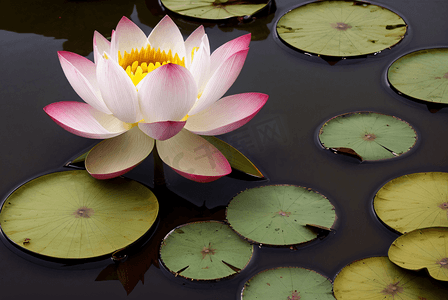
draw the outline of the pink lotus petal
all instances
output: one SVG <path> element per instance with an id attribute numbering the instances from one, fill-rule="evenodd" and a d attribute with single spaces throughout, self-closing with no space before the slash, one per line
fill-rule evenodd
<path id="1" fill-rule="evenodd" d="M 198 93 L 201 93 L 204 89 L 210 77 L 210 57 L 203 43 L 201 46 L 198 50 L 194 56 L 194 58 L 190 68 L 189 69 L 195 80 L 198 88 Z"/>
<path id="2" fill-rule="evenodd" d="M 150 153 L 152 151 L 154 144 L 154 140 L 139 130 L 138 126 L 133 128 L 121 135 L 111 139 L 104 140 L 94 147 L 88 154 L 85 163 L 87 171 L 94 177 L 98 179 L 107 179 L 116 177 L 124 174 L 132 169 L 142 162 Z"/>
<path id="3" fill-rule="evenodd" d="M 111 43 L 102 35 L 99 32 L 95 31 L 94 33 L 94 37 L 93 42 L 94 48 L 97 48 L 97 51 L 94 51 L 94 59 L 95 63 L 97 63 L 99 58 L 98 54 L 101 54 L 105 52 L 108 53 L 110 53 L 110 45 Z"/>
<path id="4" fill-rule="evenodd" d="M 216 102 L 206 109 L 188 118 L 185 128 L 194 133 L 202 135 L 217 135 L 226 133 L 234 130 L 242 126 L 252 119 L 265 104 L 269 96 L 265 94 L 257 93 L 244 93 L 226 97 Z"/>
<path id="5" fill-rule="evenodd" d="M 171 19 L 167 14 L 156 26 L 151 32 L 148 38 L 149 43 L 151 47 L 156 49 L 160 48 L 161 51 L 165 51 L 167 54 L 170 49 L 173 56 L 177 53 L 180 59 L 184 58 L 186 55 L 185 44 L 181 33 L 175 23 Z"/>
<path id="6" fill-rule="evenodd" d="M 193 77 L 187 69 L 181 66 L 173 64 L 166 64 L 149 73 L 138 85 L 140 106 L 145 122 L 150 123 L 165 121 L 177 121 L 183 119 L 195 102 L 197 97 L 197 87 Z"/>
<path id="7" fill-rule="evenodd" d="M 214 51 L 211 56 L 211 74 L 213 74 L 222 63 L 235 53 L 248 48 L 251 38 L 251 34 L 246 34 L 230 41 L 224 44 Z"/>
<path id="8" fill-rule="evenodd" d="M 99 110 L 107 114 L 111 114 L 111 111 L 107 107 L 102 98 L 100 93 L 96 76 L 96 69 L 95 64 L 86 58 L 77 54 L 65 51 L 59 51 L 58 55 L 63 71 L 69 82 L 77 94 L 87 103 Z"/>
<path id="9" fill-rule="evenodd" d="M 191 116 L 205 109 L 211 105 L 223 96 L 234 82 L 238 76 L 244 64 L 248 51 L 248 49 L 242 50 L 236 53 L 227 59 L 216 71 L 211 77 L 208 82 L 201 96 L 197 101 L 195 105 L 188 114 Z"/>
<path id="10" fill-rule="evenodd" d="M 146 47 L 147 43 L 147 38 L 144 32 L 135 24 L 127 18 L 123 16 L 116 27 L 114 39 L 114 55 L 119 51 L 123 57 L 125 51 L 129 53 L 134 49 L 140 50 L 142 47 Z"/>
<path id="11" fill-rule="evenodd" d="M 168 139 L 172 137 L 182 130 L 186 123 L 186 121 L 163 121 L 165 122 L 145 123 L 139 123 L 138 125 L 139 129 L 149 136 L 157 140 L 164 140 Z"/>
<path id="12" fill-rule="evenodd" d="M 98 62 L 97 67 L 97 77 L 100 90 L 104 100 L 107 106 L 114 115 L 115 116 L 124 122 L 131 123 L 139 121 L 139 109 L 137 89 L 130 78 L 119 64 L 113 60 L 101 57 Z"/>
<path id="13" fill-rule="evenodd" d="M 201 182 L 206 182 L 214 180 L 231 173 L 231 167 L 227 160 L 221 152 L 211 144 L 203 138 L 184 129 L 170 139 L 163 141 L 157 141 L 157 148 L 161 158 L 165 163 L 181 175 L 193 180 L 197 180 Z"/>
<path id="14" fill-rule="evenodd" d="M 85 103 L 69 101 L 63 101 L 50 104 L 45 107 L 44 110 L 56 123 L 68 131 L 79 136 L 96 139 L 103 139 L 117 136 L 127 131 L 127 130 L 124 126 L 125 124 L 113 116 L 105 114 L 97 110 Z"/>
<path id="15" fill-rule="evenodd" d="M 200 47 L 202 40 L 203 36 L 206 36 L 205 31 L 203 26 L 201 25 L 187 38 L 185 42 L 186 56 L 186 64 L 187 68 L 189 68 L 191 64 L 191 55 L 193 48 L 198 47 Z"/>

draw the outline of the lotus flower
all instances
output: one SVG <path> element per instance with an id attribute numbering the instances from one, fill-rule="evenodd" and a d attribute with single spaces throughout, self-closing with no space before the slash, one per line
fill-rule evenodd
<path id="1" fill-rule="evenodd" d="M 231 168 L 224 155 L 199 135 L 217 135 L 227 133 L 245 124 L 260 110 L 269 96 L 259 93 L 244 93 L 221 98 L 233 83 L 241 71 L 249 49 L 250 33 L 230 41 L 220 47 L 211 54 L 208 39 L 203 26 L 199 27 L 184 41 L 177 25 L 166 15 L 147 37 L 139 27 L 125 17 L 121 19 L 111 37 L 111 42 L 95 31 L 93 40 L 94 62 L 74 53 L 63 51 L 57 52 L 65 75 L 75 91 L 86 103 L 65 101 L 50 104 L 43 109 L 55 122 L 68 131 L 83 137 L 105 140 L 96 145 L 88 154 L 85 162 L 87 171 L 95 178 L 106 179 L 119 176 L 129 171 L 143 161 L 151 152 L 155 144 L 163 162 L 185 177 L 195 181 L 204 182 L 212 181 L 230 173 Z"/>

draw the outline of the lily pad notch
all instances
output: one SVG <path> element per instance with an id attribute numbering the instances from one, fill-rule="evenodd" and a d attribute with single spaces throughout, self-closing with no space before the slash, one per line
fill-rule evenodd
<path id="1" fill-rule="evenodd" d="M 409 123 L 394 116 L 386 115 L 374 112 L 367 111 L 365 112 L 356 112 L 346 113 L 332 118 L 324 123 L 319 131 L 318 136 L 321 145 L 325 148 L 331 150 L 336 153 L 347 154 L 355 157 L 362 161 L 375 161 L 393 158 L 401 155 L 412 149 L 415 145 L 418 139 L 416 131 Z"/>
<path id="2" fill-rule="evenodd" d="M 280 268 L 271 269 L 260 272 L 247 281 L 242 289 L 241 300 L 267 300 L 278 299 L 291 300 L 308 299 L 331 300 L 335 299 L 332 292 L 332 283 L 328 278 L 312 270 L 298 267 L 278 267 Z"/>
<path id="3" fill-rule="evenodd" d="M 321 230 L 328 231 L 334 228 L 337 217 L 333 206 L 325 196 L 309 188 L 291 185 L 270 185 L 245 190 L 234 197 L 230 202 L 226 210 L 226 217 L 232 229 L 251 243 L 275 246 L 285 246 L 296 245 L 316 239 Z"/>
<path id="4" fill-rule="evenodd" d="M 181 15 L 198 19 L 211 20 L 222 20 L 232 18 L 249 18 L 263 10 L 268 6 L 271 5 L 272 0 L 257 0 L 253 1 L 235 0 L 203 0 L 199 1 L 185 0 L 161 0 L 162 5 L 171 11 L 172 11 Z"/>
<path id="5" fill-rule="evenodd" d="M 405 21 L 397 14 L 383 7 L 360 1 L 316 1 L 298 7 L 289 11 L 280 18 L 276 27 L 279 38 L 292 48 L 308 53 L 340 58 L 361 56 L 380 52 L 397 44 L 404 38 L 407 28 Z"/>
<path id="6" fill-rule="evenodd" d="M 387 77 L 390 84 L 395 90 L 411 98 L 422 101 L 447 105 L 448 101 L 448 48 L 432 48 L 411 52 L 395 60 L 388 69 Z"/>
<path id="7" fill-rule="evenodd" d="M 185 224 L 172 230 L 164 239 L 161 244 L 160 251 L 160 259 L 163 265 L 173 274 L 191 280 L 218 280 L 232 276 L 238 273 L 248 265 L 253 253 L 253 246 L 243 240 L 231 230 L 229 226 L 220 221 L 205 221 Z"/>
<path id="8" fill-rule="evenodd" d="M 41 176 L 24 184 L 17 189 L 5 200 L 0 215 L 0 222 L 2 231 L 13 244 L 20 249 L 38 256 L 55 260 L 78 259 L 95 259 L 109 255 L 120 249 L 128 247 L 140 240 L 150 229 L 156 220 L 159 207 L 156 197 L 149 188 L 132 180 L 121 178 L 105 181 L 100 181 L 93 178 L 85 171 L 81 170 L 59 172 Z"/>

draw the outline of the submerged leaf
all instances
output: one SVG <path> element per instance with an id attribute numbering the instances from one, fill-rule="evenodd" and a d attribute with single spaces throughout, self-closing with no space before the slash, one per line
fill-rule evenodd
<path id="1" fill-rule="evenodd" d="M 238 17 L 251 16 L 268 5 L 271 0 L 200 0 L 196 1 L 190 0 L 161 0 L 163 5 L 170 10 L 183 15 L 203 19 L 217 20 L 230 18 L 233 17 Z"/>
<path id="2" fill-rule="evenodd" d="M 430 276 L 438 280 L 448 281 L 448 228 L 426 228 L 424 229 L 418 229 L 405 234 L 399 237 L 394 241 L 389 249 L 388 255 L 391 261 L 400 267 L 411 270 L 419 270 L 425 268 L 429 271 Z"/>
<path id="3" fill-rule="evenodd" d="M 329 279 L 312 270 L 295 267 L 282 267 L 277 269 L 266 270 L 259 273 L 246 282 L 242 291 L 242 300 L 270 300 L 275 299 L 290 300 L 309 299 L 328 300 L 335 299 L 332 293 L 332 285 Z"/>
<path id="4" fill-rule="evenodd" d="M 344 148 L 346 152 L 351 150 L 363 160 L 378 160 L 396 157 L 410 150 L 415 144 L 417 139 L 417 135 L 414 129 L 406 122 L 396 117 L 372 112 L 356 112 L 354 113 L 348 113 L 332 118 L 323 125 L 319 132 L 319 139 L 323 146 L 328 149 L 333 149 Z"/>
<path id="5" fill-rule="evenodd" d="M 374 209 L 379 218 L 390 227 L 402 233 L 406 233 L 415 229 L 438 226 L 448 227 L 448 173 L 440 172 L 427 172 L 425 173 L 418 173 L 408 174 L 394 179 L 385 184 L 377 193 L 374 199 Z"/>
<path id="6" fill-rule="evenodd" d="M 425 277 L 422 277 L 413 272 L 401 268 L 392 263 L 387 257 L 372 257 L 356 261 L 344 267 L 335 278 L 334 283 L 334 295 L 339 300 L 358 300 L 362 299 L 377 300 L 422 300 L 426 299 L 431 300 L 445 300 L 448 290 Z"/>
<path id="7" fill-rule="evenodd" d="M 448 48 L 436 48 L 434 49 L 427 49 L 413 52 L 405 55 L 396 60 L 388 69 L 388 79 L 392 86 L 402 93 L 406 95 L 420 100 L 432 102 L 448 104 Z"/>
<path id="8" fill-rule="evenodd" d="M 275 245 L 291 245 L 301 243 L 315 239 L 317 236 L 316 228 L 330 230 L 334 225 L 336 218 L 334 208 L 327 198 L 313 190 L 302 187 L 289 185 L 272 185 L 245 190 L 233 198 L 229 204 L 226 211 L 227 219 L 233 229 L 241 235 L 251 241 L 262 244 Z"/>
<path id="9" fill-rule="evenodd" d="M 385 8 L 367 3 L 354 1 L 318 1 L 300 6 L 286 13 L 279 21 L 277 25 L 277 31 L 281 39 L 291 46 L 307 52 L 328 56 L 343 57 L 356 56 L 370 54 L 386 49 L 398 43 L 405 36 L 407 25 L 401 17 Z"/>
<path id="10" fill-rule="evenodd" d="M 20 247 L 35 253 L 56 258 L 72 259 L 96 257 L 108 254 L 132 244 L 148 231 L 156 219 L 159 207 L 156 197 L 149 189 L 135 181 L 119 178 L 108 181 L 99 181 L 93 178 L 85 171 L 79 170 L 53 173 L 39 177 L 26 183 L 13 192 L 6 200 L 0 214 L 0 221 L 3 231 L 10 240 Z"/>
<path id="11" fill-rule="evenodd" d="M 236 274 L 247 265 L 252 256 L 253 250 L 253 246 L 240 239 L 228 226 L 220 222 L 214 221 L 200 222 L 185 224 L 173 230 L 167 235 L 162 243 L 160 250 L 160 258 L 164 265 L 173 273 L 189 279 L 204 280 L 216 280 Z"/>

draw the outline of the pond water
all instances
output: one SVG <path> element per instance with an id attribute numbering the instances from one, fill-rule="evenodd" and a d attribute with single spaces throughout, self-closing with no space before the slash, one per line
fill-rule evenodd
<path id="1" fill-rule="evenodd" d="M 276 11 L 247 24 L 205 23 L 212 50 L 231 39 L 252 32 L 250 51 L 242 72 L 227 94 L 258 92 L 267 93 L 270 97 L 266 105 L 254 119 L 242 128 L 220 137 L 250 158 L 269 180 L 263 181 L 248 181 L 226 178 L 207 184 L 192 183 L 166 168 L 165 173 L 169 188 L 158 193 L 162 209 L 159 227 L 150 241 L 139 251 L 130 254 L 125 266 L 116 267 L 107 259 L 84 270 L 27 261 L 4 243 L 0 243 L 0 296 L 5 299 L 15 296 L 19 299 L 34 297 L 73 299 L 125 299 L 126 291 L 117 279 L 127 282 L 128 299 L 237 299 L 244 282 L 260 271 L 279 266 L 300 266 L 315 270 L 332 279 L 341 268 L 352 261 L 371 256 L 386 255 L 389 245 L 398 235 L 384 226 L 373 213 L 372 200 L 376 191 L 390 179 L 412 172 L 448 171 L 448 108 L 443 108 L 435 113 L 429 111 L 427 105 L 406 99 L 390 89 L 385 76 L 388 66 L 403 54 L 428 47 L 447 47 L 448 20 L 446 13 L 448 6 L 445 0 L 416 0 L 374 1 L 401 15 L 409 26 L 408 34 L 397 46 L 376 55 L 341 61 L 331 64 L 315 56 L 311 57 L 291 49 L 279 40 L 275 32 L 275 23 L 288 10 L 308 1 L 294 0 L 276 0 Z M 0 139 L 3 143 L 1 154 L 0 197 L 4 198 L 16 187 L 34 177 L 62 168 L 65 163 L 98 142 L 70 134 L 59 127 L 41 109 L 54 101 L 80 100 L 67 81 L 60 67 L 56 52 L 62 50 L 76 52 L 93 60 L 92 43 L 93 31 L 97 30 L 107 37 L 123 15 L 128 16 L 148 34 L 165 13 L 156 1 L 24 1 L 2 2 L 2 15 L 0 19 L 1 53 L 0 98 L 2 102 Z M 268 184 L 293 184 L 312 188 L 327 196 L 334 205 L 338 216 L 337 228 L 327 236 L 297 249 L 256 247 L 253 262 L 240 274 L 231 279 L 213 283 L 193 283 L 176 278 L 157 264 L 158 244 L 165 234 L 175 226 L 193 220 L 208 218 L 219 219 L 224 217 L 224 207 L 234 195 L 248 188 Z M 407 121 L 418 131 L 419 141 L 413 150 L 399 158 L 380 162 L 363 163 L 322 149 L 317 140 L 317 132 L 325 121 L 340 113 L 368 110 L 397 116 Z M 151 155 L 146 161 L 126 175 L 152 187 L 153 165 Z M 186 38 L 202 22 L 170 14 Z"/>

